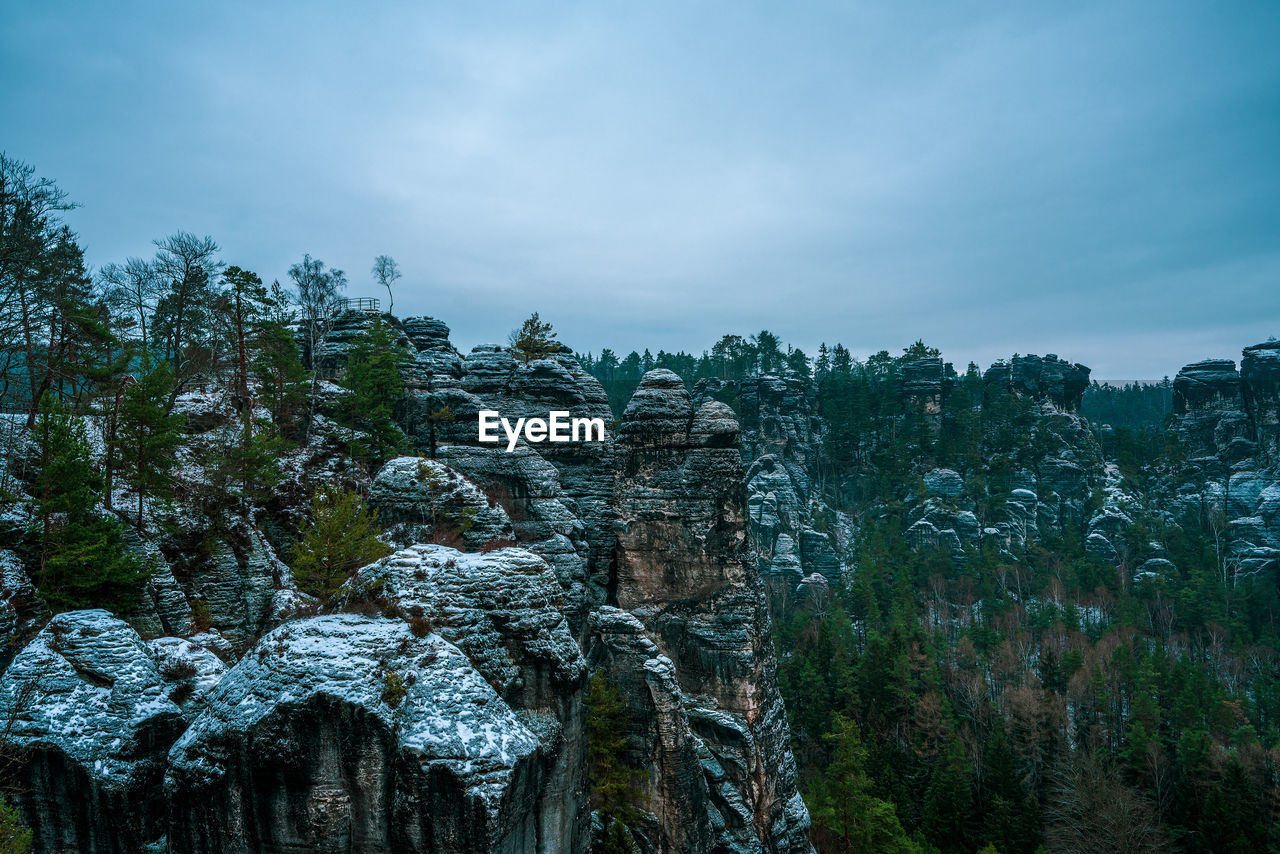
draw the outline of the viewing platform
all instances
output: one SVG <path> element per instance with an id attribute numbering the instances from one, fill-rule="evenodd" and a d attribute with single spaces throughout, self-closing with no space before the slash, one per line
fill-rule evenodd
<path id="1" fill-rule="evenodd" d="M 330 314 L 335 316 L 347 311 L 357 311 L 370 314 L 381 314 L 379 298 L 361 297 L 359 298 L 346 298 L 335 300 L 330 307 Z"/>

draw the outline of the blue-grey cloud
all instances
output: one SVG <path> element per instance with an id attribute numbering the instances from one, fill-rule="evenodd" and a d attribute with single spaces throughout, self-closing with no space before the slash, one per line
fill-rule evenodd
<path id="1" fill-rule="evenodd" d="M 277 278 L 305 251 L 349 271 L 353 293 L 374 293 L 367 271 L 375 254 L 393 254 L 404 269 L 396 310 L 445 318 L 461 346 L 498 339 L 537 309 L 578 349 L 704 349 L 724 332 L 770 328 L 805 349 L 840 339 L 857 352 L 899 348 L 921 336 L 959 362 L 1054 350 L 1111 377 L 1158 377 L 1197 357 L 1227 355 L 1280 330 L 1280 5 L 1269 3 L 1144 2 L 1043 5 L 1011 2 L 835 4 L 399 4 L 358 11 L 333 4 L 6 4 L 0 36 L 0 146 L 57 179 L 85 206 L 71 217 L 95 265 L 148 251 L 150 239 L 181 228 L 214 235 L 228 260 Z"/>

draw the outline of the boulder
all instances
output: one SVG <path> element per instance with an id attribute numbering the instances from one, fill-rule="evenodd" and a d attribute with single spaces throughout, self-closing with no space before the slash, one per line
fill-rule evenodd
<path id="1" fill-rule="evenodd" d="M 182 709 L 172 698 L 172 685 L 163 676 L 146 644 L 128 624 L 101 609 L 59 613 L 16 657 L 0 680 L 0 719 L 13 721 L 7 737 L 19 756 L 12 798 L 32 832 L 35 851 L 136 852 L 163 839 L 165 832 L 165 803 L 161 789 L 167 752 L 186 725 Z"/>
<path id="2" fill-rule="evenodd" d="M 164 786 L 172 802 L 169 847 L 194 853 L 246 850 L 547 852 L 576 850 L 571 840 L 543 835 L 538 796 L 544 785 L 538 735 L 502 700 L 461 651 L 435 633 L 416 634 L 405 621 L 337 614 L 293 622 L 266 635 L 219 683 L 205 709 L 173 748 Z"/>

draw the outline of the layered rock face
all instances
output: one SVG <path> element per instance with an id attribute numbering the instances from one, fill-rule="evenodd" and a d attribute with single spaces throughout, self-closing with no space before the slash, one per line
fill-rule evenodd
<path id="1" fill-rule="evenodd" d="M 14 722 L 8 738 L 19 759 L 15 801 L 34 833 L 37 850 L 221 852 L 230 851 L 585 852 L 589 846 L 582 694 L 586 663 L 559 607 L 564 594 L 554 573 L 539 557 L 518 548 L 471 555 L 441 545 L 406 549 L 360 571 L 343 595 L 343 607 L 375 614 L 342 613 L 291 621 L 265 636 L 230 669 L 210 650 L 191 640 L 167 637 L 144 643 L 129 625 L 102 610 L 60 614 L 19 654 L 0 681 L 0 715 Z"/>
<path id="2" fill-rule="evenodd" d="M 1042 357 L 1030 354 L 993 364 L 983 375 L 984 382 L 990 390 L 1007 391 L 1039 401 L 1048 401 L 1061 410 L 1073 412 L 1078 411 L 1084 392 L 1089 386 L 1090 369 L 1083 365 L 1068 362 L 1053 354 Z"/>
<path id="3" fill-rule="evenodd" d="M 584 697 L 589 669 L 622 691 L 628 713 L 628 758 L 641 772 L 633 837 L 641 852 L 808 852 L 808 814 L 796 790 L 759 566 L 749 538 L 741 427 L 731 408 L 711 399 L 694 404 L 677 376 L 658 371 L 646 377 L 621 425 L 612 425 L 604 392 L 567 351 L 524 363 L 501 347 L 479 347 L 463 358 L 438 320 L 383 318 L 410 356 L 400 422 L 426 457 L 393 458 L 365 485 L 396 553 L 358 571 L 334 601 L 322 605 L 299 593 L 272 543 L 288 543 L 288 520 L 262 519 L 212 537 L 165 540 L 162 554 L 149 531 L 130 545 L 153 565 L 152 583 L 129 624 L 97 610 L 60 615 L 26 646 L 0 680 L 0 712 L 14 712 L 24 795 L 16 802 L 36 834 L 37 850 L 587 853 L 592 844 Z M 795 483 L 768 490 L 806 513 L 808 423 L 780 411 L 805 399 L 793 382 L 759 384 L 751 450 Z M 611 424 L 605 441 L 502 448 L 478 443 L 475 414 L 482 407 L 516 419 L 562 409 Z M 0 628 L 23 640 L 44 620 L 39 601 L 16 560 L 6 562 Z M 351 343 L 375 317 L 348 311 L 315 351 L 325 371 L 340 371 Z M 307 462 L 339 482 L 352 475 L 319 439 Z M 800 520 L 792 558 L 821 551 Z M 787 554 L 786 534 L 778 527 L 778 552 Z"/>
<path id="4" fill-rule="evenodd" d="M 1001 513 L 979 520 L 976 496 L 969 494 L 961 474 L 949 469 L 936 469 L 923 473 L 923 492 L 909 498 L 906 537 L 914 548 L 946 547 L 957 560 L 963 560 L 965 547 L 990 544 L 1005 552 L 1015 551 L 1040 536 L 1069 527 L 1083 529 L 1091 523 L 1090 501 L 1105 479 L 1101 449 L 1087 421 L 1078 412 L 1084 390 L 1088 387 L 1090 368 L 1052 356 L 1028 355 L 994 363 L 983 375 L 984 406 L 996 405 L 1001 399 L 1016 399 L 1030 406 L 1029 417 L 1039 446 L 1037 456 L 997 482 L 1005 496 Z"/>
<path id="5" fill-rule="evenodd" d="M 1249 425 L 1240 392 L 1240 377 L 1233 360 L 1211 359 L 1187 365 L 1179 371 L 1174 380 L 1174 432 L 1189 457 L 1208 469 L 1218 469 L 1220 464 L 1229 465 L 1254 455 L 1255 446 L 1249 435 Z"/>
<path id="6" fill-rule="evenodd" d="M 35 851 L 137 852 L 165 837 L 165 810 L 161 787 L 168 750 L 187 724 L 182 710 L 175 700 L 175 679 L 185 678 L 185 670 L 173 671 L 167 679 L 147 646 L 130 626 L 102 610 L 64 613 L 54 617 L 10 665 L 0 682 L 0 718 L 12 722 L 7 745 L 19 758 L 13 798 L 32 831 Z"/>
<path id="7" fill-rule="evenodd" d="M 746 471 L 749 528 L 759 570 L 767 585 L 769 603 L 775 614 L 788 610 L 802 578 L 817 572 L 834 581 L 840 578 L 843 570 L 830 532 L 815 530 L 815 514 L 827 510 L 814 492 L 810 473 L 821 466 L 821 422 L 813 412 L 814 388 L 802 377 L 790 369 L 784 376 L 766 375 L 733 380 L 701 380 L 693 390 L 692 401 L 696 410 L 709 401 L 731 400 L 741 413 L 741 454 Z M 826 511 L 832 518 L 840 515 Z"/>
<path id="8" fill-rule="evenodd" d="M 210 699 L 208 708 L 172 748 L 165 784 L 170 800 L 170 849 L 197 852 L 300 850 L 320 852 L 371 851 L 564 851 L 539 845 L 537 800 L 544 781 L 537 735 L 515 715 L 458 649 L 436 634 L 416 635 L 404 621 L 340 614 L 293 622 L 274 631 L 226 675 Z"/>
<path id="9" fill-rule="evenodd" d="M 1226 521 L 1227 546 L 1226 569 L 1237 577 L 1280 572 L 1280 426 L 1280 342 L 1272 341 L 1244 348 L 1238 373 L 1232 360 L 1212 359 L 1185 366 L 1174 381 L 1174 418 L 1170 428 L 1187 453 L 1188 462 L 1175 493 L 1163 498 L 1174 512 L 1220 515 Z"/>
<path id="10" fill-rule="evenodd" d="M 465 548 L 473 550 L 498 541 L 513 541 L 514 529 L 505 510 L 455 470 L 436 461 L 414 457 L 400 457 L 387 462 L 375 477 L 369 493 L 370 503 L 378 509 L 380 523 L 390 526 L 388 536 L 401 545 L 454 539 Z"/>
<path id="11" fill-rule="evenodd" d="M 549 564 L 527 550 L 511 548 L 482 554 L 465 554 L 441 546 L 417 545 L 363 569 L 349 582 L 345 604 L 373 603 L 382 611 L 403 614 L 420 633 L 429 626 L 464 653 L 471 664 L 537 739 L 538 792 L 527 808 L 537 845 L 509 850 L 547 852 L 587 850 L 590 814 L 584 800 L 587 788 L 585 776 L 586 743 L 583 734 L 583 689 L 586 675 L 585 662 L 563 613 L 564 591 Z"/>
<path id="12" fill-rule="evenodd" d="M 610 613 L 595 622 L 601 643 L 623 668 L 630 661 L 631 681 L 661 686 L 649 692 L 627 691 L 635 715 L 658 722 L 644 749 L 651 755 L 672 756 L 657 763 L 661 773 L 650 784 L 650 812 L 660 818 L 647 839 L 655 850 L 703 850 L 700 822 L 710 816 L 709 836 L 720 851 L 806 851 L 807 816 L 795 790 L 785 713 L 776 686 L 776 672 L 763 589 L 747 534 L 742 466 L 732 411 L 717 401 L 704 402 L 696 411 L 681 379 L 669 370 L 654 370 L 644 376 L 619 424 L 620 475 L 616 487 L 619 522 L 616 603 L 632 617 Z M 705 751 L 703 781 L 690 781 L 687 768 L 690 748 Z M 677 721 L 662 726 L 661 717 L 674 713 L 677 701 L 683 704 L 693 736 L 692 746 Z M 697 840 L 683 848 L 668 841 L 662 822 L 673 822 Z M 707 807 L 699 795 L 705 785 Z"/>
<path id="13" fill-rule="evenodd" d="M 1280 342 L 1271 341 L 1245 348 L 1241 359 L 1241 387 L 1243 403 L 1250 422 L 1261 460 L 1266 465 L 1273 466 L 1280 465 Z"/>
<path id="14" fill-rule="evenodd" d="M 575 577 L 573 594 L 583 608 L 587 600 L 605 601 L 614 547 L 612 496 L 614 473 L 614 456 L 611 426 L 604 442 L 543 443 L 521 461 L 495 445 L 478 443 L 478 411 L 493 410 L 512 420 L 523 417 L 546 417 L 549 410 L 568 410 L 575 417 L 602 419 L 607 426 L 613 421 L 604 387 L 581 367 L 567 348 L 540 359 L 523 362 L 509 349 L 495 345 L 478 345 L 464 358 L 449 343 L 447 326 L 430 318 L 408 318 L 403 324 L 417 350 L 406 376 L 405 426 L 418 447 L 443 459 L 488 490 L 507 492 L 519 505 L 522 501 L 542 525 L 525 527 L 526 535 L 544 544 L 536 550 L 548 557 L 562 574 Z M 548 500 L 570 507 L 579 527 L 575 527 Z M 556 486 L 548 486 L 547 462 L 554 466 Z M 480 447 L 485 452 L 463 452 L 462 446 Z"/>

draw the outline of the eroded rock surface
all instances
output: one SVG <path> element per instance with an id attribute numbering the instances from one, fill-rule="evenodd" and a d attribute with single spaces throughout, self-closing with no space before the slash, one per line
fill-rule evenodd
<path id="1" fill-rule="evenodd" d="M 293 622 L 270 633 L 228 673 L 210 698 L 206 709 L 173 748 L 165 784 L 171 799 L 170 845 L 182 851 L 301 850 L 320 852 L 373 851 L 553 851 L 562 849 L 541 844 L 536 806 L 543 780 L 538 737 L 488 684 L 463 653 L 436 634 L 416 636 L 405 621 L 340 614 Z"/>
<path id="2" fill-rule="evenodd" d="M 690 727 L 701 739 L 717 769 L 733 769 L 722 778 L 708 781 L 718 792 L 727 782 L 735 797 L 722 792 L 725 808 L 712 815 L 716 844 L 734 850 L 808 851 L 807 818 L 787 809 L 796 796 L 794 761 L 789 751 L 786 718 L 778 690 L 764 589 L 747 534 L 742 461 L 737 446 L 713 447 L 699 441 L 692 428 L 699 419 L 684 384 L 670 371 L 656 370 L 646 374 L 626 410 L 619 429 L 621 457 L 617 493 L 619 521 L 616 600 L 619 608 L 630 611 L 665 658 L 684 696 Z M 692 809 L 667 788 L 658 790 L 649 811 L 660 815 Z"/>
<path id="3" fill-rule="evenodd" d="M 44 849 L 195 852 L 270 851 L 587 852 L 591 830 L 583 696 L 590 668 L 622 690 L 629 713 L 629 752 L 646 777 L 635 841 L 641 852 L 808 852 L 808 815 L 798 794 L 770 636 L 762 569 L 797 586 L 812 571 L 838 578 L 841 569 L 829 535 L 814 528 L 808 462 L 818 446 L 811 419 L 811 392 L 797 376 L 759 378 L 738 387 L 751 412 L 745 430 L 730 406 L 709 393 L 694 401 L 677 375 L 659 371 L 646 376 L 622 421 L 614 424 L 603 389 L 566 349 L 527 362 L 499 345 L 458 354 L 440 320 L 381 317 L 409 358 L 402 372 L 407 395 L 396 417 L 423 457 L 394 458 L 373 478 L 345 464 L 328 412 L 342 403 L 342 390 L 325 379 L 312 442 L 292 461 L 279 500 L 254 519 L 206 530 L 199 516 L 166 519 L 151 510 L 129 546 L 151 565 L 151 579 L 128 624 L 101 611 L 61 615 L 23 649 L 0 681 L 0 701 L 31 703 L 29 685 L 56 674 L 21 731 L 30 796 L 18 803 Z M 359 570 L 336 601 L 323 604 L 299 593 L 283 560 L 316 481 L 366 489 L 399 552 Z M 499 447 L 477 442 L 475 415 L 481 407 L 516 417 L 544 417 L 552 408 L 606 420 L 605 441 Z M 18 564 L 7 568 L 0 626 L 16 644 L 28 639 L 44 617 Z M 314 354 L 323 374 L 339 376 L 351 345 L 377 318 L 348 311 L 336 318 Z M 212 437 L 229 424 L 220 406 L 198 429 Z M 743 456 L 755 462 L 749 512 Z M 752 530 L 771 536 L 765 554 L 752 549 Z"/>
<path id="4" fill-rule="evenodd" d="M 12 721 L 8 739 L 20 758 L 13 798 L 32 831 L 35 851 L 135 852 L 164 838 L 165 804 L 161 789 L 167 751 L 186 725 L 181 709 L 171 697 L 172 686 L 162 675 L 147 646 L 129 625 L 101 609 L 60 613 L 16 657 L 0 680 L 0 720 Z"/>

